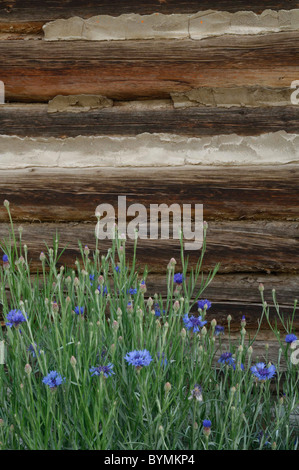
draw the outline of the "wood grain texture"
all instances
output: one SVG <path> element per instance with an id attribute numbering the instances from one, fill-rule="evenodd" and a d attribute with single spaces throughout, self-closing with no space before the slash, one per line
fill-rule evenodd
<path id="1" fill-rule="evenodd" d="M 135 136 L 142 133 L 170 133 L 191 136 L 209 136 L 221 134 L 256 135 L 283 130 L 289 133 L 299 133 L 299 106 L 250 108 L 234 108 L 226 109 L 222 108 L 194 107 L 183 109 L 139 110 L 116 106 L 112 108 L 86 111 L 78 113 L 68 112 L 47 113 L 47 105 L 7 105 L 0 107 L 0 134 L 36 137 L 74 137 L 78 135 L 88 136 L 97 135 L 112 135 Z"/>
<path id="2" fill-rule="evenodd" d="M 3 170 L 0 176 L 0 202 L 6 199 L 10 200 L 14 220 L 23 221 L 66 221 L 94 221 L 96 207 L 103 202 L 112 204 L 117 211 L 118 195 L 127 196 L 127 205 L 137 201 L 149 208 L 150 204 L 173 203 L 204 204 L 204 216 L 206 220 L 234 220 L 238 219 L 257 220 L 265 219 L 272 220 L 299 220 L 299 165 L 277 165 L 275 166 L 209 167 L 199 166 L 159 168 L 131 168 L 81 169 L 47 169 Z M 0 221 L 7 221 L 7 214 L 4 207 L 0 205 Z"/>
<path id="3" fill-rule="evenodd" d="M 243 37 L 227 36 L 219 38 L 211 38 L 200 41 L 184 40 L 152 41 L 105 41 L 101 42 L 75 41 L 50 42 L 38 41 L 0 41 L 0 62 L 1 80 L 5 83 L 6 101 L 40 102 L 49 100 L 59 94 L 100 94 L 116 99 L 129 99 L 149 97 L 156 98 L 166 98 L 172 92 L 182 92 L 197 87 L 213 87 L 248 86 L 253 85 L 284 88 L 298 78 L 299 54 L 299 33 L 292 32 Z"/>
<path id="4" fill-rule="evenodd" d="M 207 237 L 207 248 L 203 268 L 205 272 L 213 269 L 216 263 L 221 262 L 219 273 L 249 272 L 274 273 L 299 273 L 299 224 L 295 222 L 272 222 L 259 221 L 253 222 L 240 221 L 236 222 L 210 222 Z M 56 224 L 40 223 L 42 224 L 23 224 L 23 243 L 27 244 L 34 270 L 40 265 L 39 258 L 40 252 L 45 250 L 45 243 L 53 245 L 53 238 L 59 233 L 61 248 L 67 247 L 61 258 L 61 262 L 69 266 L 74 266 L 76 257 L 80 256 L 78 245 L 79 239 L 83 246 L 88 245 L 90 249 L 95 249 L 95 224 L 68 224 L 64 223 Z M 174 257 L 178 262 L 177 268 L 181 270 L 180 257 L 180 245 L 179 240 L 154 240 L 148 239 L 138 241 L 137 254 L 140 266 L 148 265 L 151 271 L 155 273 L 165 272 L 170 258 Z M 195 266 L 199 256 L 200 250 L 187 251 L 191 266 Z M 98 245 L 102 253 L 106 252 L 111 245 L 111 240 L 100 240 Z M 0 240 L 7 235 L 8 225 L 0 223 Z M 130 257 L 133 253 L 133 241 L 127 240 L 127 252 Z"/>
<path id="5" fill-rule="evenodd" d="M 8 22 L 19 21 L 49 21 L 60 18 L 68 18 L 72 16 L 79 16 L 85 18 L 96 15 L 102 14 L 116 16 L 127 13 L 151 14 L 156 13 L 170 14 L 175 13 L 193 13 L 211 9 L 216 10 L 233 12 L 247 10 L 260 13 L 266 9 L 271 9 L 276 10 L 283 9 L 287 10 L 299 7 L 299 2 L 296 0 L 270 0 L 245 2 L 245 0 L 216 0 L 212 1 L 206 0 L 130 0 L 126 1 L 120 0 L 91 0 L 87 2 L 80 0 L 59 1 L 55 0 L 19 0 L 0 0 L 0 21 Z"/>

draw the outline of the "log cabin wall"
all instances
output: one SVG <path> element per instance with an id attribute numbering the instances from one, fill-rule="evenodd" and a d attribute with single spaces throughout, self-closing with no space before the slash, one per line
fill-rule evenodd
<path id="1" fill-rule="evenodd" d="M 5 88 L 5 103 L 0 106 L 0 200 L 10 200 L 14 220 L 23 227 L 23 238 L 29 249 L 33 270 L 38 267 L 40 252 L 59 230 L 62 245 L 69 244 L 61 261 L 73 266 L 77 253 L 77 240 L 94 247 L 95 209 L 99 203 L 108 202 L 116 206 L 118 195 L 126 195 L 128 203 L 203 203 L 204 217 L 209 224 L 205 273 L 220 261 L 220 271 L 206 293 L 213 303 L 213 315 L 221 323 L 230 313 L 237 327 L 242 315 L 246 315 L 249 329 L 254 329 L 261 312 L 259 282 L 265 283 L 265 297 L 271 304 L 271 289 L 276 288 L 278 299 L 285 313 L 293 312 L 293 299 L 299 296 L 298 232 L 299 221 L 299 106 L 296 91 L 299 78 L 299 2 L 226 0 L 212 1 L 155 0 L 99 1 L 10 0 L 0 2 L 0 78 Z M 170 257 L 179 258 L 179 247 L 175 241 L 146 241 L 139 242 L 138 254 L 141 265 L 148 264 L 151 270 L 148 283 L 149 293 L 166 292 L 163 274 Z M 8 227 L 6 211 L 0 207 L 0 238 L 7 236 Z M 190 261 L 195 264 L 197 252 L 190 252 Z M 106 250 L 110 243 L 102 242 L 102 249 Z"/>

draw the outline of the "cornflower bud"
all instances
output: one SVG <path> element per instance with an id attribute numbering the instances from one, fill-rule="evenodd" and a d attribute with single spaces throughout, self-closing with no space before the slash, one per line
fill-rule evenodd
<path id="1" fill-rule="evenodd" d="M 26 374 L 29 375 L 31 374 L 32 370 L 31 366 L 29 365 L 31 364 L 26 364 L 24 369 Z"/>
<path id="2" fill-rule="evenodd" d="M 71 366 L 74 368 L 76 366 L 77 362 L 76 358 L 73 356 L 71 356 L 70 361 Z"/>

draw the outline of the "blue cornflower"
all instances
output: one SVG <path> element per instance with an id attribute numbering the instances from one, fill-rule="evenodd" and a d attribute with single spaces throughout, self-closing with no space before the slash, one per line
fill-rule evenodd
<path id="1" fill-rule="evenodd" d="M 11 328 L 13 326 L 18 327 L 22 322 L 26 322 L 26 319 L 21 310 L 12 310 L 8 313 L 7 317 L 7 321 L 8 320 L 5 324 Z M 26 314 L 25 314 L 26 316 L 28 315 Z"/>
<path id="2" fill-rule="evenodd" d="M 275 375 L 276 371 L 276 369 L 274 365 L 270 365 L 266 366 L 265 363 L 260 362 L 262 363 L 258 363 L 250 369 L 252 373 L 257 379 L 261 381 L 265 381 L 271 379 Z"/>
<path id="3" fill-rule="evenodd" d="M 214 335 L 216 336 L 220 336 L 218 335 L 224 334 L 225 329 L 224 326 L 217 325 L 215 326 Z"/>
<path id="4" fill-rule="evenodd" d="M 48 375 L 44 377 L 42 381 L 45 385 L 49 386 L 50 389 L 53 389 L 57 387 L 62 384 L 65 380 L 57 371 L 50 371 Z"/>
<path id="5" fill-rule="evenodd" d="M 134 295 L 137 294 L 137 288 L 131 288 L 126 292 L 129 293 L 130 295 Z"/>
<path id="6" fill-rule="evenodd" d="M 102 373 L 104 377 L 107 378 L 112 375 L 115 374 L 113 370 L 113 364 L 111 363 L 108 364 L 104 366 L 102 366 L 92 367 L 90 370 L 92 376 L 100 376 Z"/>
<path id="7" fill-rule="evenodd" d="M 160 307 L 158 303 L 157 302 L 154 306 L 155 315 L 156 317 L 160 317 L 161 316 L 161 312 Z M 163 308 L 163 314 L 165 314 L 165 310 Z"/>
<path id="8" fill-rule="evenodd" d="M 240 368 L 243 372 L 245 370 L 244 366 L 241 362 L 240 367 Z M 236 370 L 236 365 L 234 361 L 232 364 L 233 369 Z"/>
<path id="9" fill-rule="evenodd" d="M 91 274 L 89 276 L 90 281 L 93 281 L 95 277 L 95 275 Z M 93 282 L 90 282 L 90 286 L 93 286 Z"/>
<path id="10" fill-rule="evenodd" d="M 193 332 L 199 332 L 201 327 L 202 327 L 208 322 L 206 321 L 202 321 L 202 317 L 201 316 L 195 317 L 193 315 L 189 318 L 188 314 L 185 314 L 183 318 L 183 320 L 187 329 L 189 330 L 193 328 Z"/>
<path id="11" fill-rule="evenodd" d="M 286 334 L 285 341 L 287 343 L 291 343 L 297 340 L 297 336 L 294 334 L 288 334 L 287 336 Z"/>
<path id="12" fill-rule="evenodd" d="M 198 303 L 198 308 L 202 310 L 206 309 L 207 310 L 211 307 L 212 303 L 209 300 L 205 299 L 203 300 L 198 300 L 197 305 Z"/>
<path id="13" fill-rule="evenodd" d="M 184 278 L 183 274 L 179 273 L 175 273 L 177 274 L 174 274 L 174 278 L 173 279 L 176 284 L 182 284 L 183 280 L 184 282 L 185 276 Z"/>
<path id="14" fill-rule="evenodd" d="M 195 384 L 193 390 L 191 390 L 191 394 L 188 399 L 190 400 L 194 399 L 200 402 L 204 401 L 203 400 L 202 392 L 202 388 L 199 384 Z"/>
<path id="15" fill-rule="evenodd" d="M 74 308 L 74 312 L 78 315 L 81 315 L 79 314 L 83 315 L 84 313 L 84 307 L 75 306 L 77 307 Z"/>
<path id="16" fill-rule="evenodd" d="M 158 359 L 160 360 L 161 357 L 161 361 L 159 361 L 162 366 L 164 365 L 164 367 L 166 367 L 168 363 L 168 362 L 165 356 L 165 353 L 160 354 L 160 352 L 158 352 L 157 355 Z"/>
<path id="17" fill-rule="evenodd" d="M 140 369 L 144 366 L 148 366 L 152 360 L 152 358 L 149 352 L 145 349 L 143 350 L 135 350 L 131 352 L 127 353 L 127 354 L 124 358 L 129 364 L 134 366 L 138 369 Z"/>
<path id="18" fill-rule="evenodd" d="M 205 419 L 204 421 L 203 419 L 203 427 L 206 429 L 210 429 L 212 424 L 210 420 Z"/>
<path id="19" fill-rule="evenodd" d="M 117 266 L 116 265 L 115 270 L 117 273 L 121 271 L 121 270 L 119 266 Z"/>
<path id="20" fill-rule="evenodd" d="M 97 288 L 100 293 L 102 292 L 102 296 L 103 295 L 108 293 L 108 290 L 106 286 L 103 287 L 103 291 L 102 288 L 102 287 L 100 284 Z"/>
<path id="21" fill-rule="evenodd" d="M 261 442 L 265 435 L 265 439 L 266 439 L 270 436 L 266 433 L 266 435 L 262 429 L 258 434 L 257 436 L 258 438 L 259 443 L 261 443 Z M 271 446 L 271 444 L 268 440 L 265 440 L 264 445 L 265 446 Z"/>
<path id="22" fill-rule="evenodd" d="M 233 366 L 235 363 L 235 359 L 231 356 L 234 355 L 230 352 L 224 352 L 226 353 L 222 353 L 218 361 L 218 363 L 224 364 L 231 365 Z"/>
<path id="23" fill-rule="evenodd" d="M 33 357 L 35 357 L 38 355 L 36 354 L 37 352 L 39 356 L 41 353 L 41 352 L 38 348 L 37 344 L 35 342 L 34 344 L 30 344 L 28 348 L 27 347 L 27 351 L 31 353 Z"/>
<path id="24" fill-rule="evenodd" d="M 7 263 L 9 260 L 7 255 L 5 253 L 2 258 L 4 263 Z"/>

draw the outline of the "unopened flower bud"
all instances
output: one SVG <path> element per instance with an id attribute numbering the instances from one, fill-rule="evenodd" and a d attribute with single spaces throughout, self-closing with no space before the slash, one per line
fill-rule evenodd
<path id="1" fill-rule="evenodd" d="M 118 318 L 121 318 L 122 316 L 122 310 L 119 308 L 118 308 L 116 313 Z"/>
<path id="2" fill-rule="evenodd" d="M 29 375 L 31 374 L 32 370 L 31 366 L 29 365 L 31 364 L 26 364 L 24 369 L 26 374 Z"/>
<path id="3" fill-rule="evenodd" d="M 74 367 L 76 366 L 77 362 L 76 358 L 73 356 L 71 356 L 70 361 L 71 366 Z"/>
<path id="4" fill-rule="evenodd" d="M 201 335 L 204 336 L 207 334 L 207 330 L 205 326 L 201 329 Z"/>
<path id="5" fill-rule="evenodd" d="M 168 393 L 169 393 L 171 389 L 171 385 L 170 382 L 166 382 L 166 383 L 164 387 L 165 392 Z"/>
<path id="6" fill-rule="evenodd" d="M 173 258 L 171 258 L 167 266 L 167 268 L 169 271 L 172 267 L 173 269 L 177 263 L 175 259 Z"/>
<path id="7" fill-rule="evenodd" d="M 143 281 L 141 282 L 139 288 L 140 286 L 140 292 L 144 294 L 145 292 L 146 294 L 147 288 L 145 282 L 146 281 Z"/>

